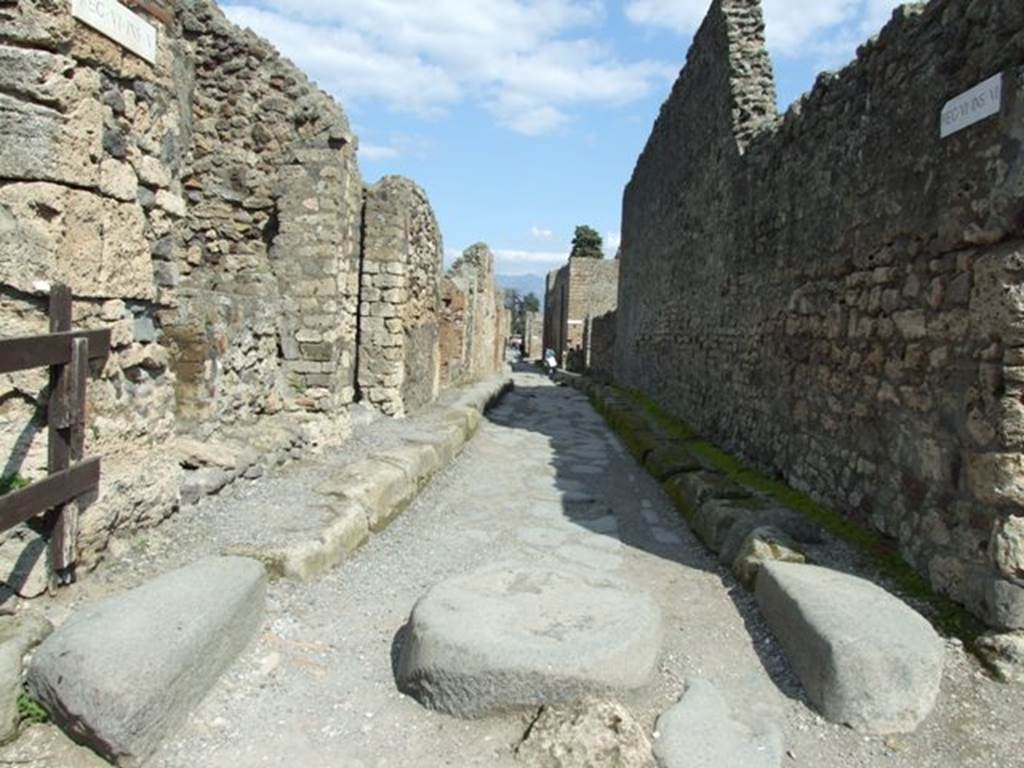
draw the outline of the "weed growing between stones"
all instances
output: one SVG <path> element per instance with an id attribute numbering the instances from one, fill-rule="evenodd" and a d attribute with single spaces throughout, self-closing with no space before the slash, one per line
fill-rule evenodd
<path id="1" fill-rule="evenodd" d="M 17 701 L 17 709 L 20 722 L 24 726 L 43 724 L 49 722 L 50 718 L 48 713 L 44 707 L 25 693 L 19 693 Z"/>
<path id="2" fill-rule="evenodd" d="M 30 479 L 17 473 L 0 477 L 0 496 L 2 496 L 25 487 L 31 483 Z"/>
<path id="3" fill-rule="evenodd" d="M 886 579 L 892 583 L 898 593 L 920 605 L 931 622 L 945 635 L 960 638 L 973 652 L 977 639 L 986 631 L 982 623 L 957 603 L 933 591 L 927 580 L 913 569 L 887 541 L 878 533 L 847 518 L 803 493 L 778 480 L 771 479 L 697 434 L 689 425 L 666 412 L 659 404 L 638 392 L 607 386 L 609 394 L 634 406 L 647 417 L 648 421 L 669 438 L 685 441 L 688 450 L 729 479 L 753 491 L 767 495 L 818 524 L 838 539 L 853 547 Z M 592 389 L 590 397 L 595 407 L 629 446 L 637 442 L 636 430 L 627 419 L 611 418 L 598 394 Z"/>

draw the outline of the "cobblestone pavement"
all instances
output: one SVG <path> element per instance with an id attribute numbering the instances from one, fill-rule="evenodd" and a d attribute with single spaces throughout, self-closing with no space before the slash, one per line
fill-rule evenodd
<path id="1" fill-rule="evenodd" d="M 651 734 L 657 716 L 676 702 L 689 675 L 713 681 L 737 715 L 754 724 L 770 720 L 781 728 L 788 753 L 785 765 L 974 768 L 1024 766 L 1019 723 L 1021 695 L 990 681 L 954 641 L 947 644 L 947 668 L 939 707 L 915 735 L 870 739 L 824 721 L 805 705 L 799 686 L 759 616 L 752 599 L 682 525 L 657 483 L 642 471 L 581 394 L 532 373 L 518 373 L 514 392 L 492 411 L 463 453 L 388 530 L 329 575 L 308 586 L 279 580 L 271 585 L 267 623 L 255 645 L 227 672 L 177 737 L 165 745 L 151 763 L 158 768 L 255 768 L 259 766 L 302 766 L 306 768 L 357 768 L 514 765 L 513 749 L 527 726 L 528 714 L 464 721 L 432 713 L 396 690 L 393 671 L 399 634 L 417 598 L 438 581 L 508 557 L 550 559 L 614 574 L 651 593 L 663 608 L 665 632 L 662 658 L 649 688 L 623 701 Z M 261 481 L 222 500 L 225 505 L 245 503 L 245 494 L 264 493 L 261 504 L 292 504 L 286 474 L 272 483 Z M 160 557 L 170 562 L 182 556 L 174 551 L 175 526 L 188 526 L 184 519 L 167 523 Z"/>

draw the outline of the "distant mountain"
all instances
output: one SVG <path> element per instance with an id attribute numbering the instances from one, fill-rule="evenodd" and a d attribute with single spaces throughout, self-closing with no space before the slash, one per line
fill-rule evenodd
<path id="1" fill-rule="evenodd" d="M 503 289 L 512 289 L 517 290 L 523 296 L 533 293 L 536 295 L 543 305 L 546 281 L 545 276 L 529 274 L 530 275 L 496 275 L 496 281 L 499 287 Z"/>

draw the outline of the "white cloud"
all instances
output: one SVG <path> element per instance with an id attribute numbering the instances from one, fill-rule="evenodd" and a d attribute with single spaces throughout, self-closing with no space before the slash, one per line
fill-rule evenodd
<path id="1" fill-rule="evenodd" d="M 607 257 L 612 258 L 613 259 L 621 244 L 621 234 L 618 232 L 607 232 L 603 237 L 603 241 L 604 251 Z"/>
<path id="2" fill-rule="evenodd" d="M 530 228 L 530 234 L 533 239 L 545 241 L 553 239 L 554 233 L 552 229 L 535 225 Z"/>
<path id="3" fill-rule="evenodd" d="M 856 46 L 888 20 L 893 8 L 900 4 L 900 0 L 763 0 L 767 41 L 772 53 L 790 58 L 810 55 L 819 58 L 835 59 L 851 55 Z M 626 0 L 625 15 L 636 25 L 668 29 L 687 36 L 696 31 L 710 6 L 709 0 Z"/>
<path id="4" fill-rule="evenodd" d="M 503 275 L 516 276 L 528 274 L 543 274 L 560 267 L 567 262 L 568 256 L 567 252 L 536 251 L 503 249 L 494 249 L 496 261 L 496 272 Z"/>
<path id="5" fill-rule="evenodd" d="M 663 27 L 685 34 L 691 33 L 698 28 L 710 5 L 709 0 L 631 0 L 625 3 L 625 14 L 633 23 L 643 26 Z"/>
<path id="6" fill-rule="evenodd" d="M 435 0 L 427 4 L 413 0 L 254 0 L 226 3 L 225 11 L 234 22 L 250 27 L 273 42 L 324 87 L 344 100 L 376 99 L 396 110 L 436 116 L 464 100 L 474 100 L 490 111 L 501 124 L 528 136 L 558 129 L 572 119 L 572 109 L 585 104 L 622 105 L 639 99 L 674 76 L 675 65 L 647 60 L 624 62 L 590 37 L 605 19 L 604 3 L 599 0 Z"/>
<path id="7" fill-rule="evenodd" d="M 359 146 L 359 154 L 360 158 L 371 160 L 377 160 L 392 159 L 401 156 L 401 151 L 396 147 L 379 145 L 361 142 Z"/>

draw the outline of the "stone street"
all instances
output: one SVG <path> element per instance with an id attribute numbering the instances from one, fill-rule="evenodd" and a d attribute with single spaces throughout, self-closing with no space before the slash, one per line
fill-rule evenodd
<path id="1" fill-rule="evenodd" d="M 433 712 L 399 691 L 396 680 L 405 625 L 416 602 L 438 583 L 502 562 L 513 561 L 615 579 L 654 599 L 661 611 L 662 647 L 648 685 L 616 694 L 650 736 L 660 715 L 674 706 L 690 680 L 710 680 L 745 731 L 781 739 L 791 765 L 955 767 L 1009 765 L 1018 759 L 1012 702 L 953 641 L 947 644 L 944 695 L 928 720 L 913 735 L 873 739 L 825 722 L 804 701 L 801 687 L 758 612 L 754 600 L 688 531 L 659 485 L 642 470 L 581 394 L 530 372 L 515 375 L 516 388 L 489 415 L 465 450 L 388 529 L 332 572 L 310 585 L 273 580 L 268 593 L 268 619 L 254 646 L 227 671 L 176 738 L 165 744 L 150 763 L 161 768 L 215 768 L 298 765 L 314 768 L 401 766 L 508 766 L 537 708 L 468 721 Z M 144 559 L 146 570 L 172 567 L 193 548 L 186 518 L 173 518 L 144 545 L 157 553 Z M 304 515 L 296 471 L 285 467 L 278 476 L 252 483 L 248 492 Z M 249 503 L 239 490 L 231 489 L 214 501 L 224 509 Z M 139 574 L 124 574 L 109 590 L 133 586 Z"/>

